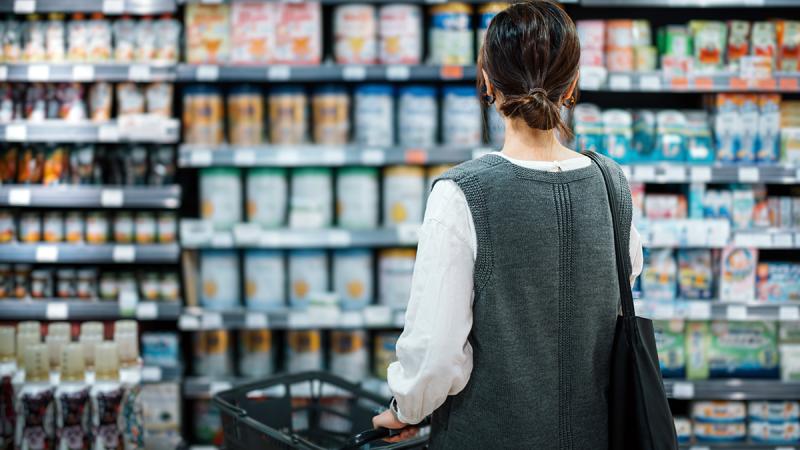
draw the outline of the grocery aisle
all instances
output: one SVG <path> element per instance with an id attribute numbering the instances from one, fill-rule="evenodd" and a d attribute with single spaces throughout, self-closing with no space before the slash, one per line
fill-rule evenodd
<path id="1" fill-rule="evenodd" d="M 126 410 L 119 439 L 147 448 L 212 447 L 221 444 L 220 416 L 209 400 L 215 393 L 283 371 L 328 370 L 388 396 L 385 375 L 404 321 L 419 226 L 431 180 L 457 163 L 497 150 L 503 139 L 502 119 L 479 105 L 475 85 L 475 55 L 488 22 L 505 4 L 325 0 L 321 2 L 126 0 L 15 0 L 0 3 L 0 61 L 0 322 L 20 329 L 0 329 L 0 376 L 9 375 L 18 391 L 28 385 L 10 361 L 42 371 L 58 387 L 68 375 L 60 356 L 68 341 L 80 342 L 88 369 L 98 340 L 114 341 Z M 638 313 L 656 319 L 661 366 L 682 443 L 692 449 L 800 449 L 800 115 L 800 24 L 795 0 L 579 0 L 561 3 L 577 24 L 582 43 L 580 98 L 572 118 L 576 148 L 597 151 L 622 163 L 633 192 L 634 219 L 646 245 L 645 269 L 636 286 Z M 11 436 L 0 426 L 0 450 Z M 2 384 L 0 412 L 8 398 Z"/>

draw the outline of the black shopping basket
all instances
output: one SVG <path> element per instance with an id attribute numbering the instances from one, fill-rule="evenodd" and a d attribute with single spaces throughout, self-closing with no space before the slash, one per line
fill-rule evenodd
<path id="1" fill-rule="evenodd" d="M 281 375 L 218 393 L 213 399 L 214 403 L 221 411 L 223 434 L 223 449 L 228 450 L 296 449 L 320 450 L 339 449 L 378 448 L 387 450 L 412 449 L 426 448 L 427 436 L 419 436 L 399 443 L 389 444 L 380 439 L 389 436 L 389 429 L 372 430 L 372 417 L 388 405 L 388 399 L 364 389 L 357 385 L 325 372 L 306 372 L 297 374 Z"/>

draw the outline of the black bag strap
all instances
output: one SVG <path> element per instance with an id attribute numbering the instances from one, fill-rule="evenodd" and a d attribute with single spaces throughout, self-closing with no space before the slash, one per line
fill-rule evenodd
<path id="1" fill-rule="evenodd" d="M 618 277 L 622 310 L 622 315 L 631 317 L 635 316 L 632 293 L 630 282 L 630 275 L 624 262 L 625 255 L 629 253 L 629 250 L 624 248 L 619 227 L 618 219 L 619 217 L 617 197 L 610 173 L 605 163 L 601 159 L 599 155 L 594 152 L 585 152 L 584 154 L 591 159 L 599 167 L 605 183 L 607 195 L 610 207 L 614 234 L 616 264 Z"/>

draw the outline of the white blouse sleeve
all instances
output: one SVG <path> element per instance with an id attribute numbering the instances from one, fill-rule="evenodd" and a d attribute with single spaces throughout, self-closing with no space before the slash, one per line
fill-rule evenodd
<path id="1" fill-rule="evenodd" d="M 631 270 L 630 281 L 632 285 L 633 285 L 637 277 L 642 273 L 643 267 L 643 251 L 640 234 L 632 222 L 631 227 L 629 243 L 630 258 L 632 271 Z"/>
<path id="2" fill-rule="evenodd" d="M 466 386 L 473 368 L 472 348 L 467 339 L 472 327 L 473 275 L 474 257 L 474 228 L 465 197 L 459 187 L 451 181 L 440 181 L 434 188 L 429 198 L 420 236 L 412 283 L 411 296 L 406 313 L 404 330 L 397 343 L 396 351 L 398 360 L 388 367 L 388 385 L 395 398 L 399 420 L 411 424 L 418 423 L 444 403 L 448 395 L 456 395 Z"/>

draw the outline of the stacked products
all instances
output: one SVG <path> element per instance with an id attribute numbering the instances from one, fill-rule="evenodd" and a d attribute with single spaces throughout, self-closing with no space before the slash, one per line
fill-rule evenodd
<path id="1" fill-rule="evenodd" d="M 155 19 L 147 16 L 134 19 L 126 15 L 112 21 L 98 12 L 88 17 L 81 13 L 76 13 L 67 18 L 64 14 L 52 13 L 46 16 L 31 14 L 23 20 L 8 19 L 0 23 L 0 62 L 10 63 L 31 62 L 115 62 L 177 63 L 178 59 L 181 24 L 167 14 Z"/>
<path id="2" fill-rule="evenodd" d="M 795 401 L 702 401 L 691 404 L 691 419 L 684 417 L 676 417 L 675 422 L 680 442 L 687 443 L 750 442 L 758 444 L 800 444 L 800 404 Z"/>
<path id="3" fill-rule="evenodd" d="M 26 300 L 75 299 L 86 301 L 117 301 L 121 292 L 133 292 L 138 294 L 138 298 L 144 301 L 177 301 L 181 297 L 178 273 L 169 271 L 163 272 L 147 271 L 137 272 L 119 272 L 89 267 L 75 268 L 65 267 L 53 268 L 20 264 L 14 265 L 0 264 L 0 299 Z"/>

